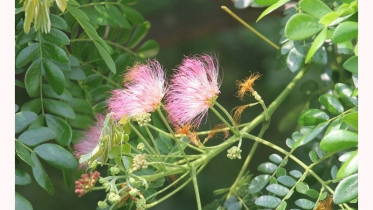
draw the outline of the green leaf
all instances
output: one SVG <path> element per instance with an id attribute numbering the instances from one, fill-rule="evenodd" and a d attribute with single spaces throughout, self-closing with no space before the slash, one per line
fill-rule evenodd
<path id="1" fill-rule="evenodd" d="M 114 20 L 116 24 L 117 24 L 122 28 L 128 29 L 132 29 L 132 27 L 128 21 L 125 17 L 125 14 L 122 13 L 117 7 L 117 6 L 109 4 L 106 4 L 106 7 L 110 15 Z"/>
<path id="2" fill-rule="evenodd" d="M 127 46 L 130 50 L 131 49 L 137 46 L 146 35 L 147 34 L 149 30 L 151 25 L 150 22 L 146 21 L 143 23 L 138 25 L 136 29 L 134 31 L 132 35 L 132 36 L 128 42 Z"/>
<path id="3" fill-rule="evenodd" d="M 287 205 L 286 201 L 282 201 L 278 207 L 276 208 L 279 210 L 285 210 L 287 206 Z"/>
<path id="4" fill-rule="evenodd" d="M 77 168 L 78 164 L 74 156 L 68 151 L 62 147 L 58 145 L 49 143 L 45 143 L 36 147 L 34 150 L 36 154 L 48 163 L 53 166 L 59 169 L 64 170 L 73 170 Z"/>
<path id="5" fill-rule="evenodd" d="M 20 158 L 25 162 L 31 166 L 32 167 L 36 166 L 35 165 L 30 156 L 30 153 L 28 149 L 24 146 L 23 145 L 23 144 L 17 141 L 15 143 L 16 154 L 18 155 L 19 159 Z"/>
<path id="6" fill-rule="evenodd" d="M 296 184 L 296 180 L 293 178 L 289 176 L 282 176 L 278 178 L 277 177 L 278 182 L 279 182 L 284 185 L 288 187 L 291 187 L 295 185 Z"/>
<path id="7" fill-rule="evenodd" d="M 121 161 L 122 159 L 123 164 L 126 169 L 126 170 L 130 170 L 132 167 L 133 163 L 133 159 L 126 156 L 122 156 Z"/>
<path id="8" fill-rule="evenodd" d="M 106 25 L 107 23 L 106 19 L 97 12 L 94 8 L 90 7 L 85 7 L 80 9 L 88 16 L 90 20 L 99 25 Z"/>
<path id="9" fill-rule="evenodd" d="M 86 76 L 83 70 L 79 68 L 72 68 L 72 70 L 67 74 L 69 79 L 74 80 L 85 80 L 86 78 Z"/>
<path id="10" fill-rule="evenodd" d="M 322 139 L 320 143 L 320 148 L 324 151 L 328 153 L 331 153 L 355 147 L 358 145 L 358 135 L 355 133 L 350 131 L 342 130 L 337 130 L 331 132 Z"/>
<path id="11" fill-rule="evenodd" d="M 72 139 L 72 130 L 69 124 L 64 120 L 63 120 L 60 118 L 52 115 L 46 114 L 45 117 L 47 126 L 52 130 L 54 131 L 56 135 L 55 139 L 58 143 L 59 145 L 64 146 L 68 146 L 70 143 Z"/>
<path id="12" fill-rule="evenodd" d="M 142 15 L 136 10 L 131 7 L 121 4 L 119 5 L 121 9 L 126 16 L 127 19 L 134 25 L 140 24 L 144 22 L 144 19 Z"/>
<path id="13" fill-rule="evenodd" d="M 30 62 L 34 60 L 39 53 L 38 46 L 39 48 L 39 43 L 34 43 L 22 49 L 18 54 L 15 61 L 16 67 L 16 68 L 20 68 L 24 66 Z"/>
<path id="14" fill-rule="evenodd" d="M 277 2 L 279 0 L 254 0 L 255 4 L 262 6 L 268 6 L 273 4 Z"/>
<path id="15" fill-rule="evenodd" d="M 261 206 L 269 208 L 275 208 L 280 204 L 281 200 L 279 198 L 272 196 L 268 195 L 265 195 L 261 196 L 255 200 L 255 204 Z"/>
<path id="16" fill-rule="evenodd" d="M 358 44 L 357 42 L 354 48 L 354 53 L 357 57 L 358 55 Z"/>
<path id="17" fill-rule="evenodd" d="M 57 99 L 68 101 L 72 100 L 72 96 L 70 92 L 65 88 L 62 94 L 60 95 L 59 95 L 55 92 L 54 91 L 51 85 L 47 84 L 43 84 L 43 91 L 44 95 L 48 97 L 48 98 L 52 98 Z"/>
<path id="18" fill-rule="evenodd" d="M 312 189 L 308 189 L 305 193 L 306 195 L 313 199 L 317 199 L 319 196 L 319 192 L 315 191 L 317 190 Z"/>
<path id="19" fill-rule="evenodd" d="M 38 115 L 33 112 L 29 111 L 22 111 L 15 114 L 15 134 L 17 134 L 21 132 L 23 130 L 35 120 L 38 116 Z"/>
<path id="20" fill-rule="evenodd" d="M 36 127 L 38 128 L 29 129 L 22 133 L 18 138 L 21 142 L 28 146 L 35 146 L 41 143 L 55 138 L 56 137 L 56 133 L 52 130 L 46 127 Z"/>
<path id="21" fill-rule="evenodd" d="M 52 59 L 61 63 L 69 63 L 69 59 L 68 59 L 65 51 L 61 48 L 55 45 L 50 44 L 46 43 L 43 43 L 42 45 L 43 55 L 44 57 Z"/>
<path id="22" fill-rule="evenodd" d="M 33 210 L 33 208 L 30 202 L 20 194 L 16 192 L 15 193 L 15 209 L 18 210 Z"/>
<path id="23" fill-rule="evenodd" d="M 328 120 L 329 120 L 329 116 L 324 112 L 318 109 L 307 109 L 301 113 L 298 119 L 298 124 L 302 125 L 303 126 L 317 125 Z"/>
<path id="24" fill-rule="evenodd" d="M 293 144 L 295 143 L 292 139 L 288 138 L 286 140 L 286 145 L 291 149 Z"/>
<path id="25" fill-rule="evenodd" d="M 91 94 L 92 100 L 93 102 L 97 102 L 102 100 L 111 95 L 109 92 L 110 90 L 111 92 L 112 87 L 108 85 L 101 85 L 90 91 L 90 96 Z"/>
<path id="26" fill-rule="evenodd" d="M 274 164 L 270 162 L 265 162 L 267 163 L 263 163 L 258 166 L 257 170 L 263 173 L 271 174 L 276 170 L 277 166 Z"/>
<path id="27" fill-rule="evenodd" d="M 351 126 L 357 129 L 358 129 L 358 113 L 350 113 L 348 114 L 343 117 L 343 121 L 345 122 Z"/>
<path id="28" fill-rule="evenodd" d="M 94 120 L 90 117 L 86 116 L 87 115 L 76 114 L 76 117 L 73 119 L 68 119 L 68 122 L 72 127 L 80 129 L 85 129 L 83 130 L 90 128 L 88 127 L 94 124 Z"/>
<path id="29" fill-rule="evenodd" d="M 50 33 L 42 33 L 42 36 L 46 41 L 51 42 L 57 44 L 68 45 L 70 44 L 70 40 L 68 36 L 63 32 L 57 29 L 53 28 L 52 27 Z"/>
<path id="30" fill-rule="evenodd" d="M 266 175 L 260 175 L 255 177 L 250 183 L 249 188 L 249 192 L 252 194 L 256 193 L 262 190 L 264 187 L 268 182 L 270 178 L 270 175 Z"/>
<path id="31" fill-rule="evenodd" d="M 348 128 L 347 124 L 343 122 L 342 116 L 338 117 L 334 120 L 331 122 L 326 131 L 324 135 L 326 135 L 332 131 L 337 130 L 346 130 Z"/>
<path id="32" fill-rule="evenodd" d="M 301 177 L 302 175 L 303 174 L 299 171 L 297 170 L 293 170 L 288 173 L 295 178 L 297 178 L 297 179 Z"/>
<path id="33" fill-rule="evenodd" d="M 73 108 L 75 112 L 78 112 L 88 114 L 93 114 L 93 111 L 91 105 L 85 100 L 80 98 L 76 98 L 75 97 L 70 100 L 70 101 L 66 102 Z"/>
<path id="34" fill-rule="evenodd" d="M 331 12 L 330 12 L 326 14 L 320 18 L 319 23 L 327 26 L 329 25 L 339 17 L 338 13 L 333 11 Z"/>
<path id="35" fill-rule="evenodd" d="M 295 72 L 299 70 L 303 65 L 305 60 L 305 50 L 303 46 L 301 45 L 295 45 L 294 48 L 291 49 L 287 56 L 286 61 L 287 67 L 291 70 L 289 71 Z"/>
<path id="36" fill-rule="evenodd" d="M 65 79 L 64 75 L 60 69 L 53 63 L 49 60 L 43 59 L 43 64 L 46 75 L 46 77 L 53 90 L 59 95 L 60 95 L 64 92 L 65 86 Z"/>
<path id="37" fill-rule="evenodd" d="M 316 138 L 324 129 L 329 123 L 328 120 L 327 122 L 321 123 L 314 128 L 309 131 L 303 136 L 299 139 L 292 145 L 292 149 L 294 149 L 298 147 L 306 144 Z"/>
<path id="38" fill-rule="evenodd" d="M 336 204 L 340 204 L 345 203 L 354 199 L 358 197 L 358 174 L 354 174 L 342 180 L 338 185 L 335 190 L 335 192 L 333 196 L 333 202 Z"/>
<path id="39" fill-rule="evenodd" d="M 344 110 L 343 106 L 335 96 L 331 94 L 324 94 L 320 96 L 318 100 L 331 114 L 337 115 L 343 112 L 344 112 Z"/>
<path id="40" fill-rule="evenodd" d="M 114 73 L 115 75 L 116 73 L 116 67 L 114 62 L 112 58 L 109 53 L 105 50 L 105 48 L 101 46 L 101 44 L 95 41 L 94 42 L 94 43 L 98 51 L 108 67 L 109 67 L 110 71 Z"/>
<path id="41" fill-rule="evenodd" d="M 16 46 L 21 47 L 19 46 L 23 46 L 23 45 L 28 43 L 29 42 L 33 41 L 36 37 L 37 33 L 35 31 L 33 27 L 32 27 L 27 35 L 24 31 L 21 32 L 16 39 Z"/>
<path id="42" fill-rule="evenodd" d="M 67 189 L 70 189 L 71 185 L 72 185 L 73 181 L 71 177 L 71 171 L 65 170 L 63 170 L 63 176 L 65 185 Z"/>
<path id="43" fill-rule="evenodd" d="M 109 25 L 113 27 L 117 27 L 116 21 L 114 21 L 114 17 L 110 16 L 113 14 L 110 13 L 109 15 L 109 11 L 102 5 L 99 5 L 95 4 L 94 7 L 101 17 L 105 17 L 104 18 L 108 24 Z"/>
<path id="44" fill-rule="evenodd" d="M 35 153 L 31 153 L 31 158 L 35 164 L 35 167 L 32 168 L 33 174 L 35 179 L 37 183 L 51 195 L 54 195 L 54 187 L 49 177 L 46 173 L 41 163 L 37 157 Z"/>
<path id="45" fill-rule="evenodd" d="M 319 159 L 315 151 L 313 150 L 312 149 L 309 153 L 309 157 L 312 162 L 315 162 Z"/>
<path id="46" fill-rule="evenodd" d="M 25 84 L 27 92 L 31 97 L 36 96 L 39 92 L 40 91 L 39 87 L 41 79 L 41 61 L 40 59 L 36 59 L 29 67 L 25 75 Z"/>
<path id="47" fill-rule="evenodd" d="M 80 62 L 79 61 L 76 57 L 72 55 L 68 55 L 68 58 L 70 62 L 70 65 L 73 67 L 79 67 L 80 66 Z"/>
<path id="48" fill-rule="evenodd" d="M 56 15 L 52 14 L 50 14 L 50 16 L 51 26 L 58 29 L 65 30 L 67 29 L 67 25 L 64 19 Z"/>
<path id="49" fill-rule="evenodd" d="M 291 0 L 279 0 L 279 1 L 269 7 L 265 10 L 263 12 L 258 18 L 256 21 L 257 22 L 265 16 L 278 8 L 282 6 L 289 1 Z"/>
<path id="50" fill-rule="evenodd" d="M 350 21 L 346 21 L 338 25 L 334 32 L 332 39 L 333 43 L 340 43 L 344 42 L 357 38 L 358 34 L 358 23 L 356 22 Z"/>
<path id="51" fill-rule="evenodd" d="M 311 46 L 309 51 L 308 52 L 305 61 L 305 63 L 308 63 L 317 50 L 318 49 L 323 45 L 327 37 L 327 27 L 325 27 L 316 37 L 313 42 Z"/>
<path id="52" fill-rule="evenodd" d="M 159 45 L 157 41 L 153 40 L 148 40 L 142 44 L 137 51 L 138 55 L 142 58 L 146 58 L 153 57 L 157 55 L 159 51 Z"/>
<path id="53" fill-rule="evenodd" d="M 335 89 L 339 96 L 342 100 L 345 105 L 349 107 L 353 107 L 357 105 L 358 104 L 358 100 L 356 96 L 352 96 L 353 91 L 351 87 L 342 83 L 338 83 L 335 85 Z"/>
<path id="54" fill-rule="evenodd" d="M 351 41 L 347 41 L 345 42 L 339 43 L 338 42 L 337 47 L 339 51 L 340 52 L 344 54 L 349 54 L 353 51 L 354 47 Z"/>
<path id="55" fill-rule="evenodd" d="M 322 18 L 325 15 L 333 11 L 326 5 L 326 4 L 319 0 L 303 0 L 299 2 L 299 5 L 303 11 L 317 18 L 318 19 Z"/>
<path id="56" fill-rule="evenodd" d="M 331 175 L 333 179 L 336 179 L 336 174 L 337 176 L 338 169 L 336 165 L 333 165 L 331 169 Z"/>
<path id="57" fill-rule="evenodd" d="M 44 99 L 44 107 L 47 112 L 60 116 L 68 118 L 73 119 L 75 118 L 75 114 L 72 108 L 67 104 L 60 101 L 49 99 Z"/>
<path id="58" fill-rule="evenodd" d="M 37 114 L 41 111 L 41 100 L 38 98 L 28 101 L 22 105 L 21 110 L 22 111 L 29 111 L 33 112 Z"/>
<path id="59" fill-rule="evenodd" d="M 336 178 L 339 179 L 345 178 L 357 172 L 358 170 L 358 150 L 357 150 L 352 153 L 352 154 L 343 164 L 340 169 L 339 169 L 337 173 Z"/>
<path id="60" fill-rule="evenodd" d="M 112 148 L 109 154 L 109 158 L 112 159 L 116 158 L 118 156 L 122 156 L 122 154 L 129 154 L 131 150 L 131 148 L 129 144 L 121 144 L 123 145 L 118 145 Z"/>
<path id="61" fill-rule="evenodd" d="M 128 65 L 129 67 L 129 63 L 131 60 L 131 55 L 128 53 L 124 53 L 126 54 L 122 54 L 117 57 L 115 61 L 115 65 L 116 65 L 117 72 L 119 75 L 124 73 L 123 72 L 127 69 Z"/>
<path id="62" fill-rule="evenodd" d="M 279 177 L 281 176 L 285 176 L 287 172 L 285 171 L 287 170 L 281 167 L 279 167 L 276 172 L 276 176 Z"/>
<path id="63" fill-rule="evenodd" d="M 15 169 L 15 184 L 18 185 L 26 185 L 31 183 L 32 181 L 30 175 L 26 172 L 20 169 Z"/>
<path id="64" fill-rule="evenodd" d="M 290 39 L 293 40 L 302 40 L 310 37 L 314 35 L 323 29 L 324 27 L 323 25 L 318 23 L 318 19 L 312 16 L 303 13 L 299 13 L 292 16 L 287 23 L 285 27 L 285 36 Z"/>
<path id="65" fill-rule="evenodd" d="M 269 157 L 269 158 L 272 162 L 276 164 L 280 164 L 282 160 L 283 160 L 281 156 L 277 154 L 271 154 Z"/>
<path id="66" fill-rule="evenodd" d="M 296 185 L 296 190 L 298 193 L 305 194 L 308 189 L 309 191 L 309 187 L 307 183 L 303 182 L 298 182 Z"/>
<path id="67" fill-rule="evenodd" d="M 354 74 L 358 74 L 358 56 L 353 56 L 351 57 L 343 63 L 343 67 L 347 70 Z"/>
<path id="68" fill-rule="evenodd" d="M 324 46 L 322 46 L 316 50 L 315 54 L 311 57 L 311 61 L 316 64 L 322 65 L 326 65 L 328 61 L 328 57 L 327 52 Z"/>
<path id="69" fill-rule="evenodd" d="M 305 199 L 299 199 L 295 201 L 295 204 L 303 209 L 313 209 L 313 208 L 315 205 L 315 203 L 309 200 Z"/>
<path id="70" fill-rule="evenodd" d="M 19 109 L 19 107 L 16 103 L 15 106 L 15 114 Z"/>
<path id="71" fill-rule="evenodd" d="M 354 151 L 349 151 L 351 152 L 347 152 L 340 156 L 338 159 L 340 162 L 344 162 L 348 160 L 349 159 L 351 155 Z"/>
<path id="72" fill-rule="evenodd" d="M 326 153 L 320 149 L 319 145 L 318 145 L 315 147 L 316 153 L 317 154 L 319 158 L 323 158 Z"/>
<path id="73" fill-rule="evenodd" d="M 281 196 L 285 196 L 289 191 L 289 189 L 281 185 L 277 184 L 270 184 L 272 185 L 268 185 L 266 188 L 269 192 L 274 193 L 276 195 Z"/>

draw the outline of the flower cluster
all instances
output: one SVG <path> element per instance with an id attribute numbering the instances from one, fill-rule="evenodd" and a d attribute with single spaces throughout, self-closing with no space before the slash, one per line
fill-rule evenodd
<path id="1" fill-rule="evenodd" d="M 210 106 L 212 106 L 218 94 L 220 93 L 219 88 L 221 84 L 219 80 L 219 71 L 217 67 L 218 65 L 216 60 L 214 61 L 213 57 L 206 55 L 198 57 L 186 57 L 181 64 L 176 70 L 176 74 L 173 75 L 171 79 L 170 89 L 167 94 L 166 99 L 166 106 L 168 113 L 168 117 L 171 123 L 181 126 L 189 123 L 198 128 L 204 116 L 207 112 Z"/>
<path id="2" fill-rule="evenodd" d="M 90 174 L 82 174 L 80 179 L 79 180 L 75 182 L 75 193 L 77 193 L 79 197 L 83 196 L 86 193 L 90 191 L 100 177 L 100 173 L 97 171 L 93 172 L 90 172 Z"/>
<path id="3" fill-rule="evenodd" d="M 142 169 L 144 169 L 148 167 L 148 165 L 146 159 L 146 154 L 137 154 L 133 159 L 133 166 L 132 170 L 135 171 Z"/>
<path id="4" fill-rule="evenodd" d="M 230 159 L 241 159 L 241 153 L 242 151 L 239 147 L 235 146 L 231 147 L 233 148 L 228 149 L 227 154 L 228 152 L 227 157 Z"/>
<path id="5" fill-rule="evenodd" d="M 112 91 L 112 97 L 108 101 L 108 105 L 109 111 L 113 113 L 113 118 L 117 120 L 124 118 L 129 118 L 136 117 L 145 113 L 154 112 L 159 107 L 167 89 L 165 82 L 165 74 L 160 64 L 156 61 L 148 61 L 147 65 L 136 63 L 124 76 L 124 83 L 125 89 L 119 89 Z"/>

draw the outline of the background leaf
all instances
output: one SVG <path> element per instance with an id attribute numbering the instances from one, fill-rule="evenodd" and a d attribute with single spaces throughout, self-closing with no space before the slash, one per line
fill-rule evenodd
<path id="1" fill-rule="evenodd" d="M 15 209 L 18 210 L 31 210 L 33 209 L 31 203 L 25 198 L 20 194 L 16 192 L 15 193 Z"/>
<path id="2" fill-rule="evenodd" d="M 73 170 L 77 168 L 78 164 L 75 158 L 71 153 L 60 146 L 55 144 L 46 143 L 36 147 L 34 150 L 36 154 L 51 165 L 59 169 L 64 170 Z"/>
<path id="3" fill-rule="evenodd" d="M 47 191 L 50 195 L 54 195 L 54 187 L 49 177 L 46 173 L 42 165 L 39 160 L 35 154 L 36 153 L 31 153 L 31 158 L 35 164 L 35 167 L 32 168 L 33 174 L 35 179 L 40 186 Z"/>

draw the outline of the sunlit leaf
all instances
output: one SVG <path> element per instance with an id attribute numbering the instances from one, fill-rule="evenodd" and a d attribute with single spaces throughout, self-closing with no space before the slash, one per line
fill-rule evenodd
<path id="1" fill-rule="evenodd" d="M 312 36 L 316 34 L 324 28 L 324 26 L 323 25 L 318 23 L 318 19 L 312 16 L 303 13 L 299 13 L 297 14 L 292 16 L 287 23 L 285 27 L 285 36 L 290 39 L 293 40 L 300 40 L 305 39 Z"/>
<path id="2" fill-rule="evenodd" d="M 315 205 L 315 203 L 309 200 L 305 199 L 299 199 L 295 201 L 295 204 L 300 207 L 304 209 L 313 209 L 313 208 Z"/>
<path id="3" fill-rule="evenodd" d="M 343 164 L 338 171 L 336 178 L 340 179 L 343 178 L 347 177 L 357 172 L 358 170 L 358 149 L 351 154 L 351 155 Z"/>
<path id="4" fill-rule="evenodd" d="M 342 83 L 338 83 L 335 85 L 335 89 L 338 94 L 340 97 L 343 103 L 350 107 L 353 107 L 358 104 L 358 100 L 356 96 L 352 96 L 353 91 L 351 87 Z"/>
<path id="5" fill-rule="evenodd" d="M 324 112 L 318 109 L 308 109 L 304 111 L 303 111 L 300 116 L 299 115 L 298 122 L 299 124 L 304 126 L 315 125 L 319 124 L 328 120 L 329 120 L 329 116 Z"/>
<path id="6" fill-rule="evenodd" d="M 319 0 L 303 0 L 299 2 L 299 4 L 300 8 L 305 12 L 319 19 L 325 15 L 333 11 L 323 2 Z"/>
<path id="7" fill-rule="evenodd" d="M 354 174 L 342 180 L 335 189 L 335 192 L 333 196 L 333 202 L 336 204 L 340 204 L 345 203 L 354 199 L 358 197 L 358 174 Z"/>
<path id="8" fill-rule="evenodd" d="M 343 121 L 350 125 L 351 126 L 357 129 L 358 129 L 358 113 L 351 113 L 349 114 L 348 114 L 343 117 Z"/>
<path id="9" fill-rule="evenodd" d="M 296 185 L 296 190 L 298 193 L 305 194 L 308 189 L 309 191 L 309 187 L 307 183 L 303 182 L 298 182 Z"/>
<path id="10" fill-rule="evenodd" d="M 343 67 L 347 70 L 354 74 L 358 74 L 358 56 L 353 56 L 351 57 L 343 63 Z"/>
<path id="11" fill-rule="evenodd" d="M 265 16 L 278 8 L 282 6 L 289 1 L 291 0 L 279 0 L 278 2 L 272 5 L 265 10 L 263 12 L 258 18 L 256 21 L 257 22 Z"/>
<path id="12" fill-rule="evenodd" d="M 341 43 L 356 38 L 358 34 L 358 23 L 356 22 L 350 21 L 346 21 L 338 25 L 334 32 L 332 39 L 333 43 Z"/>
<path id="13" fill-rule="evenodd" d="M 278 182 L 279 182 L 284 185 L 288 187 L 291 187 L 295 185 L 296 181 L 295 179 L 290 176 L 282 176 L 278 178 L 277 177 Z"/>
<path id="14" fill-rule="evenodd" d="M 274 193 L 276 195 L 281 196 L 285 196 L 289 191 L 289 189 L 281 185 L 277 184 L 270 184 L 272 185 L 268 185 L 266 188 L 269 192 Z"/>
<path id="15" fill-rule="evenodd" d="M 283 160 L 281 156 L 277 154 L 271 154 L 269 157 L 269 158 L 272 162 L 276 164 L 280 164 L 282 160 Z"/>
<path id="16" fill-rule="evenodd" d="M 261 196 L 255 200 L 255 204 L 261 206 L 269 208 L 275 208 L 280 204 L 281 200 L 279 198 L 272 196 L 268 195 L 265 195 Z"/>
<path id="17" fill-rule="evenodd" d="M 274 164 L 270 162 L 265 162 L 267 163 L 263 163 L 258 166 L 257 170 L 263 173 L 271 174 L 272 173 L 276 170 L 277 166 Z"/>
<path id="18" fill-rule="evenodd" d="M 303 174 L 299 171 L 297 170 L 293 170 L 288 173 L 295 178 L 297 178 L 297 179 L 301 177 L 302 175 Z"/>
<path id="19" fill-rule="evenodd" d="M 253 194 L 258 192 L 262 189 L 263 189 L 266 184 L 268 183 L 270 176 L 271 175 L 258 175 L 260 176 L 256 176 L 250 183 L 249 188 L 249 192 Z"/>
<path id="20" fill-rule="evenodd" d="M 355 147 L 358 145 L 358 135 L 355 133 L 350 131 L 342 130 L 337 130 L 331 132 L 322 139 L 320 143 L 320 148 L 324 151 L 330 153 L 331 153 Z"/>

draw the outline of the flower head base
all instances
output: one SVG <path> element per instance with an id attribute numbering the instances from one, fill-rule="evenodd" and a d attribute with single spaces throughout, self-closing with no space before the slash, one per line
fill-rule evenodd
<path id="1" fill-rule="evenodd" d="M 75 182 L 75 193 L 77 193 L 79 197 L 83 196 L 86 193 L 90 191 L 100 177 L 100 173 L 97 171 L 93 172 L 90 172 L 90 173 L 89 177 L 88 174 L 82 174 L 80 179 L 79 180 Z"/>
<path id="2" fill-rule="evenodd" d="M 155 111 L 160 105 L 161 101 L 167 90 L 165 82 L 165 74 L 158 61 L 148 61 L 147 65 L 137 63 L 131 68 L 128 71 L 124 76 L 124 83 L 125 89 L 120 89 L 112 91 L 112 97 L 108 101 L 109 111 L 113 112 L 113 119 L 119 120 L 124 117 L 127 118 L 131 118 L 138 115 Z"/>
<path id="3" fill-rule="evenodd" d="M 189 123 L 198 129 L 202 119 L 216 99 L 218 94 L 220 93 L 219 88 L 221 84 L 219 77 L 218 61 L 209 55 L 202 55 L 204 56 L 186 57 L 181 64 L 176 70 L 176 74 L 173 75 L 171 79 L 170 89 L 167 94 L 166 99 L 166 108 L 168 112 L 168 117 L 172 124 L 179 126 L 182 126 Z"/>
<path id="4" fill-rule="evenodd" d="M 252 87 L 254 84 L 255 80 L 259 79 L 260 78 L 260 74 L 257 72 L 255 73 L 250 75 L 249 77 L 242 81 L 237 81 L 237 85 L 239 90 L 238 89 L 237 95 L 242 101 L 244 96 L 246 92 L 249 91 L 252 93 L 254 92 L 254 89 Z"/>

